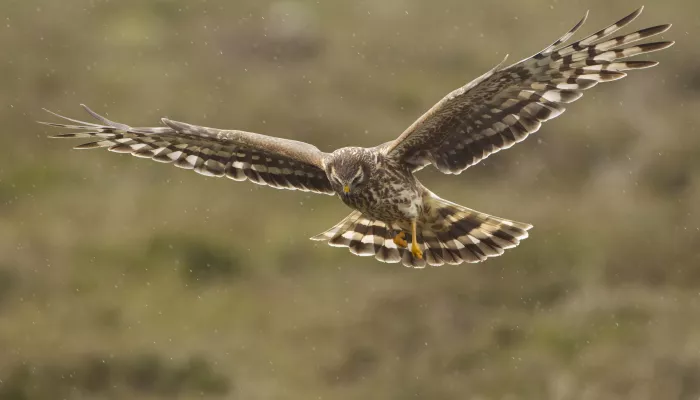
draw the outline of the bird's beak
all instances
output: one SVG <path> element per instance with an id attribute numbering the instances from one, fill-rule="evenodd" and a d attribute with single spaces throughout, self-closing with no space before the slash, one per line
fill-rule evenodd
<path id="1" fill-rule="evenodd" d="M 350 192 L 350 187 L 348 186 L 344 186 L 343 190 L 346 194 Z"/>

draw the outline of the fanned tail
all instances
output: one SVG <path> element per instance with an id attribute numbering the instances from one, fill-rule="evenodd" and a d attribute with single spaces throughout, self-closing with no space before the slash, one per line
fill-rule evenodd
<path id="1" fill-rule="evenodd" d="M 456 265 L 464 262 L 475 263 L 503 254 L 506 249 L 515 247 L 524 239 L 528 237 L 528 231 L 532 225 L 496 217 L 455 204 L 433 195 L 428 199 L 426 219 L 419 224 L 417 239 L 418 244 L 423 250 L 423 259 L 415 258 L 408 248 L 397 246 L 393 239 L 402 229 L 398 226 L 391 226 L 381 221 L 371 219 L 358 211 L 353 212 L 329 230 L 311 238 L 311 240 L 325 241 L 332 247 L 348 247 L 351 253 L 361 256 L 374 256 L 377 260 L 388 263 L 402 262 L 406 267 L 423 268 L 427 265 L 436 266 L 447 264 Z M 406 231 L 405 239 L 410 243 L 412 239 L 410 233 Z"/>
<path id="2" fill-rule="evenodd" d="M 459 264 L 463 262 L 474 263 L 504 254 L 505 250 L 516 247 L 521 241 L 527 238 L 532 225 L 489 215 L 442 199 L 431 193 L 429 197 L 424 198 L 425 220 L 420 225 L 419 241 L 424 250 L 424 257 L 427 264 L 437 266 L 445 264 Z"/>

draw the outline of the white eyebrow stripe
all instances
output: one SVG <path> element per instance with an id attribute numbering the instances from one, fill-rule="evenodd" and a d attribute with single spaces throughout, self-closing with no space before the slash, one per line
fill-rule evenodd
<path id="1" fill-rule="evenodd" d="M 340 180 L 337 175 L 334 166 L 331 166 L 330 175 L 331 180 L 332 180 L 340 184 Z"/>
<path id="2" fill-rule="evenodd" d="M 363 174 L 363 170 L 361 164 L 358 168 L 358 170 L 351 180 L 352 181 L 353 181 L 357 178 Z"/>

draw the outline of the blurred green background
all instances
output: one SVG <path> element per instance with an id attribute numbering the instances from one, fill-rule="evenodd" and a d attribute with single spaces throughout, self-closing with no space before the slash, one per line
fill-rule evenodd
<path id="1" fill-rule="evenodd" d="M 662 65 L 595 88 L 530 139 L 457 176 L 445 176 L 428 167 L 419 177 L 440 196 L 475 209 L 536 225 L 521 246 L 485 263 L 414 270 L 361 257 L 307 240 L 345 217 L 349 211 L 336 199 L 199 176 L 193 172 L 102 151 L 72 151 L 69 147 L 80 143 L 45 139 L 58 131 L 33 122 L 52 119 L 41 107 L 86 120 L 80 102 L 115 120 L 136 126 L 157 125 L 161 116 L 208 126 L 242 129 L 312 142 L 326 152 L 345 145 L 374 145 L 392 139 L 446 93 L 480 75 L 510 53 L 510 62 L 535 54 L 571 27 L 589 8 L 592 13 L 582 32 L 591 34 L 642 5 L 635 1 L 469 1 L 461 0 L 283 1 L 2 0 L 0 10 L 0 285 L 0 399 L 144 399 L 167 398 L 308 399 L 697 399 L 700 394 L 700 68 L 700 2 L 689 0 L 650 1 L 633 28 L 672 22 L 676 26 L 662 38 L 678 41 L 674 48 L 648 56 Z"/>

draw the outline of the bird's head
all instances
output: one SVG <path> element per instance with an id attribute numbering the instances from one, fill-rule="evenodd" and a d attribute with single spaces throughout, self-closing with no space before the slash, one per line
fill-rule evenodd
<path id="1" fill-rule="evenodd" d="M 335 191 L 342 196 L 349 196 L 356 193 L 369 179 L 373 164 L 371 163 L 372 155 L 367 149 L 350 147 L 337 150 L 331 154 L 330 160 L 326 163 L 326 173 Z"/>

